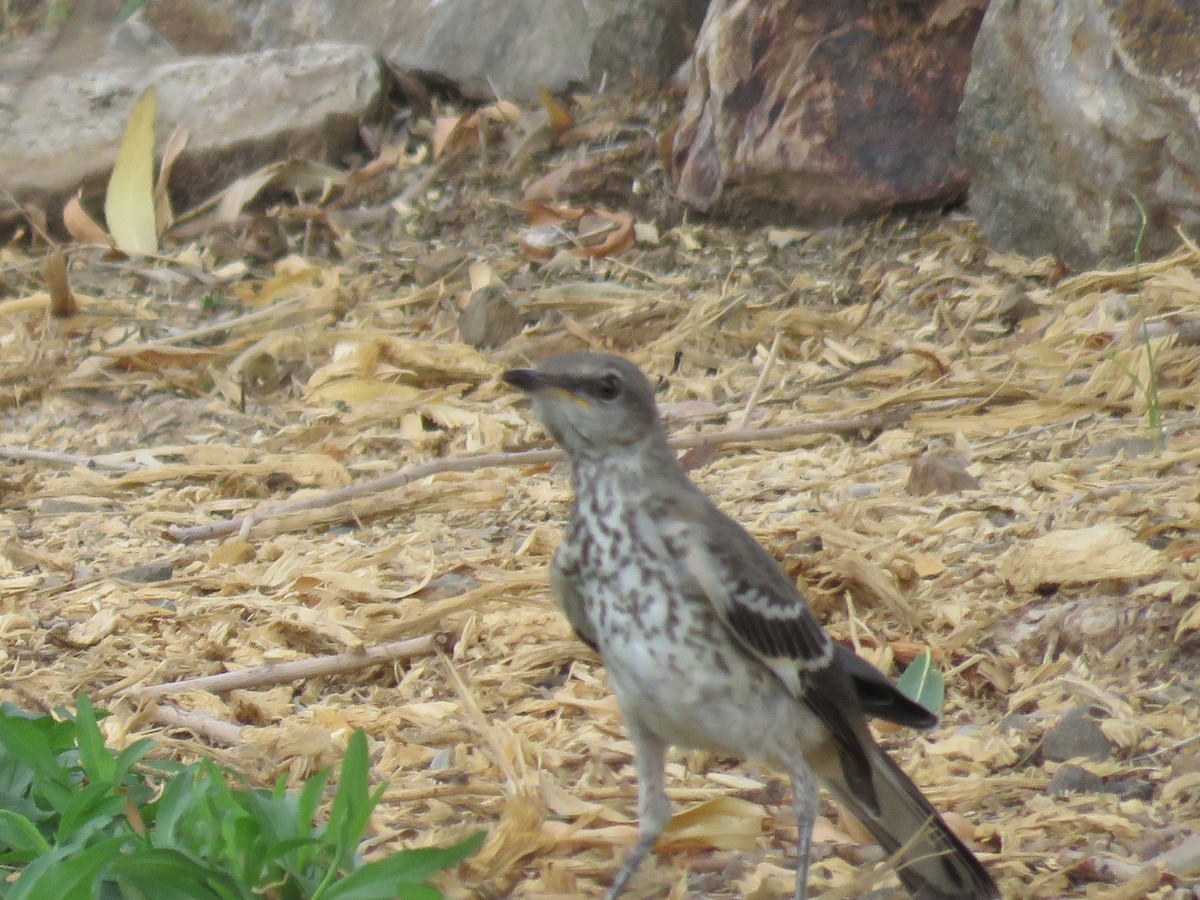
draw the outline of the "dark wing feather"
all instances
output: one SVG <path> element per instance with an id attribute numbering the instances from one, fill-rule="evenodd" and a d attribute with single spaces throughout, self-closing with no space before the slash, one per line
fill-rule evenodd
<path id="1" fill-rule="evenodd" d="M 904 695 L 889 678 L 849 648 L 839 644 L 835 648 L 835 654 L 850 674 L 863 713 L 873 718 L 879 718 L 902 726 L 918 728 L 931 728 L 939 722 L 936 714 Z"/>
<path id="2" fill-rule="evenodd" d="M 866 749 L 871 742 L 853 680 L 848 669 L 792 579 L 751 535 L 723 514 L 697 491 L 688 517 L 699 532 L 683 542 L 683 564 L 738 643 L 773 671 L 798 699 L 802 699 L 825 724 L 838 748 L 838 757 L 845 782 L 870 808 L 878 805 Z"/>

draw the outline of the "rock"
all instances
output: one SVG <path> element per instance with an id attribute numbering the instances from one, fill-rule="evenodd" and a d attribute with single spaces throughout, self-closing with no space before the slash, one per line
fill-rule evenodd
<path id="1" fill-rule="evenodd" d="M 1000 723 L 1000 728 L 1001 732 L 1006 733 L 1012 732 L 1022 735 L 1028 735 L 1033 731 L 1035 724 L 1033 718 L 1027 715 L 1018 713 L 1014 713 L 1005 716 Z"/>
<path id="2" fill-rule="evenodd" d="M 1125 437 L 1101 441 L 1089 448 L 1086 455 L 1090 457 L 1111 458 L 1124 454 L 1129 458 L 1148 455 L 1160 451 L 1159 442 L 1150 437 Z"/>
<path id="3" fill-rule="evenodd" d="M 1124 799 L 1135 799 L 1145 801 L 1149 801 L 1153 798 L 1155 791 L 1154 783 L 1138 776 L 1132 775 L 1107 783 L 1104 788 L 1106 792 L 1118 795 Z"/>
<path id="4" fill-rule="evenodd" d="M 165 560 L 132 567 L 117 573 L 115 577 L 121 580 L 134 583 L 153 583 L 170 580 L 174 571 L 174 562 L 170 560 Z"/>
<path id="5" fill-rule="evenodd" d="M 880 3 L 862 0 L 713 0 L 692 55 L 694 72 L 673 150 L 678 196 L 699 209 L 746 203 L 786 207 L 795 224 L 826 224 L 915 204 L 945 204 L 961 199 L 967 189 L 966 173 L 956 157 L 956 117 L 985 0 L 918 0 L 902 3 Z"/>
<path id="6" fill-rule="evenodd" d="M 1102 762 L 1112 757 L 1115 746 L 1107 737 L 1094 717 L 1096 709 L 1086 703 L 1069 710 L 1058 723 L 1047 731 L 1042 739 L 1041 750 L 1043 759 L 1060 762 L 1082 757 Z"/>
<path id="7" fill-rule="evenodd" d="M 171 185 L 179 207 L 190 206 L 247 172 L 290 155 L 335 160 L 357 142 L 359 122 L 370 116 L 382 97 L 382 73 L 372 53 L 354 46 L 326 44 L 295 49 L 227 57 L 196 57 L 177 62 L 48 76 L 0 85 L 0 165 L 5 187 L 20 201 L 55 210 L 54 223 L 65 200 L 83 187 L 86 205 L 96 211 L 134 98 L 148 85 L 156 85 L 159 100 L 156 132 L 161 142 L 178 123 L 190 131 L 189 145 L 175 167 Z M 0 228 L 11 213 L 0 205 Z"/>
<path id="8" fill-rule="evenodd" d="M 105 501 L 98 498 L 78 498 L 47 498 L 40 503 L 39 512 L 41 516 L 53 516 L 78 513 L 94 513 L 105 509 L 107 505 Z"/>
<path id="9" fill-rule="evenodd" d="M 1142 254 L 1154 254 L 1177 247 L 1176 226 L 1194 232 L 1200 221 L 1200 37 L 1200 6 L 1175 0 L 992 0 L 981 27 L 959 118 L 959 154 L 971 177 L 970 208 L 994 246 L 1035 256 L 1053 254 L 1073 267 L 1132 262 L 1142 220 L 1134 196 L 1144 205 L 1149 221 Z"/>
<path id="10" fill-rule="evenodd" d="M 531 99 L 541 85 L 556 92 L 576 83 L 628 86 L 636 76 L 664 79 L 687 56 L 686 33 L 695 33 L 705 10 L 703 0 L 359 0 L 353 4 L 336 0 L 263 0 L 255 4 L 244 4 L 243 19 L 253 46 L 284 46 L 329 39 L 359 43 L 376 50 L 397 68 L 436 74 L 477 99 Z"/>
<path id="11" fill-rule="evenodd" d="M 488 285 L 474 292 L 458 320 L 460 336 L 465 342 L 479 349 L 499 347 L 521 332 L 524 327 L 524 321 L 518 309 L 508 297 L 506 289 L 500 285 Z"/>
<path id="12" fill-rule="evenodd" d="M 455 247 L 444 247 L 433 250 L 418 257 L 414 262 L 413 277 L 418 284 L 424 286 L 446 277 L 460 269 L 466 261 L 467 257 L 465 252 Z"/>
<path id="13" fill-rule="evenodd" d="M 1072 764 L 1061 764 L 1047 784 L 1046 790 L 1048 794 L 1053 795 L 1067 793 L 1098 793 L 1104 790 L 1104 782 L 1100 776 L 1080 766 Z"/>
<path id="14" fill-rule="evenodd" d="M 246 49 L 237 15 L 237 7 L 241 5 L 241 0 L 155 0 L 139 11 L 151 25 L 183 55 L 234 53 Z"/>
<path id="15" fill-rule="evenodd" d="M 978 489 L 981 485 L 967 470 L 970 461 L 960 456 L 937 453 L 925 452 L 913 462 L 906 488 L 907 493 L 917 496 L 939 495 L 961 491 Z"/>

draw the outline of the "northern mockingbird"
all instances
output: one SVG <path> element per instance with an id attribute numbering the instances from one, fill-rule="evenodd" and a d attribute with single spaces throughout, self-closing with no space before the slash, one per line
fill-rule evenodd
<path id="1" fill-rule="evenodd" d="M 723 514 L 690 480 L 668 446 L 649 382 L 637 367 L 620 357 L 585 352 L 554 355 L 537 368 L 507 370 L 503 380 L 531 396 L 538 415 L 568 456 L 575 498 L 572 517 L 549 574 L 554 594 L 578 636 L 599 652 L 618 700 L 634 750 L 638 782 L 639 839 L 615 877 L 607 898 L 618 898 L 671 819 L 664 783 L 665 750 L 672 745 L 761 760 L 790 773 L 799 838 L 795 898 L 806 898 L 810 842 L 818 805 L 818 782 L 825 784 L 897 859 L 899 879 L 916 898 L 1000 898 L 996 884 L 968 848 L 953 834 L 920 791 L 873 739 L 867 725 L 868 715 L 919 728 L 932 725 L 936 717 L 901 694 L 883 674 L 829 638 L 792 579 L 744 529 Z"/>

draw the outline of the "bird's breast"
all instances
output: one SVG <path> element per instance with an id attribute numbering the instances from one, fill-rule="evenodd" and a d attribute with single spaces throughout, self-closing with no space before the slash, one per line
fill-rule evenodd
<path id="1" fill-rule="evenodd" d="M 656 518 L 654 502 L 626 504 L 610 500 L 620 492 L 600 491 L 579 500 L 563 551 L 593 631 L 606 670 L 626 718 L 636 718 L 671 744 L 739 756 L 772 756 L 773 734 L 809 729 L 802 710 L 773 673 L 738 645 L 680 559 L 689 542 L 700 538 L 690 533 L 688 523 Z"/>

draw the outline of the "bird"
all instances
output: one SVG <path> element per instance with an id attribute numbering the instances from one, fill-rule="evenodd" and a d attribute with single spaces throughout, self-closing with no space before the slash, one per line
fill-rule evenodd
<path id="1" fill-rule="evenodd" d="M 806 899 L 811 839 L 823 783 L 895 859 L 899 880 L 912 896 L 929 900 L 999 900 L 997 883 L 916 786 L 874 739 L 867 725 L 869 716 L 912 727 L 930 727 L 937 717 L 907 697 L 880 671 L 829 637 L 791 577 L 749 533 L 725 514 L 692 482 L 670 448 L 649 380 L 631 360 L 604 353 L 580 351 L 551 355 L 535 367 L 505 370 L 502 381 L 528 395 L 540 420 L 567 457 L 574 498 L 570 518 L 549 570 L 552 592 L 578 638 L 598 652 L 619 705 L 633 750 L 637 782 L 638 838 L 613 877 L 606 900 L 620 897 L 670 821 L 670 804 L 665 792 L 665 754 L 669 747 L 706 750 L 725 756 L 761 760 L 790 776 L 797 829 L 796 900 Z"/>

